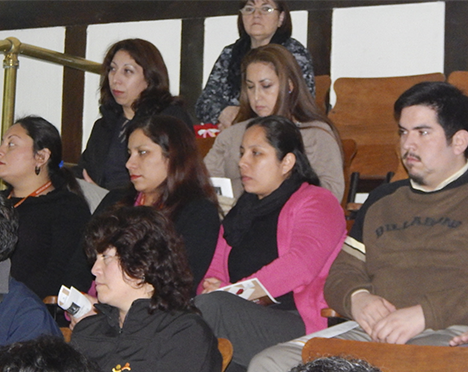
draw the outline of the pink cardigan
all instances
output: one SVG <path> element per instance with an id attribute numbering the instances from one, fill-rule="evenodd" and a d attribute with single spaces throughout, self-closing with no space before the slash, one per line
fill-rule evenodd
<path id="1" fill-rule="evenodd" d="M 304 183 L 290 198 L 284 206 L 279 215 L 277 232 L 278 258 L 246 279 L 257 277 L 274 297 L 280 296 L 292 291 L 297 308 L 306 326 L 307 334 L 325 328 L 327 324 L 326 319 L 320 316 L 320 309 L 327 307 L 323 294 L 323 288 L 330 266 L 340 250 L 346 235 L 346 225 L 343 211 L 338 201 L 329 190 Z M 215 277 L 222 281 L 222 286 L 229 285 L 228 259 L 231 248 L 223 238 L 224 229 L 221 228 L 215 253 L 205 278 Z M 202 290 L 201 284 L 198 289 L 199 294 Z"/>

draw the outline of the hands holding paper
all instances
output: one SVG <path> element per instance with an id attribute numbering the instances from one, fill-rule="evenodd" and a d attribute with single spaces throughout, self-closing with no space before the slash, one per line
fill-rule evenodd
<path id="1" fill-rule="evenodd" d="M 70 321 L 69 327 L 72 331 L 73 330 L 76 324 L 83 319 L 89 316 L 97 314 L 97 312 L 94 307 L 95 306 L 92 306 L 90 311 L 80 317 L 76 317 L 70 314 L 69 313 Z M 84 293 L 83 294 L 93 305 L 97 303 L 98 303 L 98 299 L 88 294 Z"/>

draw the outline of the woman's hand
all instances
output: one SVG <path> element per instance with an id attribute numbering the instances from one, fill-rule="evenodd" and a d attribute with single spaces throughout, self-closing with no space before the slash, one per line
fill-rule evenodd
<path id="1" fill-rule="evenodd" d="M 89 316 L 96 315 L 97 311 L 95 309 L 93 305 L 91 309 L 91 310 L 80 318 L 77 318 L 69 314 L 68 314 L 71 320 L 69 327 L 72 331 L 73 330 L 77 323 L 83 319 Z M 88 294 L 84 293 L 84 296 L 90 301 L 92 305 L 98 303 L 98 299 Z"/>
<path id="2" fill-rule="evenodd" d="M 208 293 L 220 288 L 222 281 L 216 278 L 208 278 L 204 280 L 202 286 L 203 286 L 203 290 L 202 293 Z"/>
<path id="3" fill-rule="evenodd" d="M 226 129 L 230 126 L 231 126 L 233 122 L 239 111 L 239 106 L 226 106 L 221 112 L 218 118 L 218 127 L 220 131 Z"/>
<path id="4" fill-rule="evenodd" d="M 97 185 L 94 181 L 89 175 L 86 170 L 87 169 L 83 169 L 83 174 L 82 172 L 83 178 L 86 182 L 96 185 Z"/>

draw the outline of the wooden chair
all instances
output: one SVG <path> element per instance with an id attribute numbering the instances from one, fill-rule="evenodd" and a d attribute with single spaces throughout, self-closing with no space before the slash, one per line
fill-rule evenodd
<path id="1" fill-rule="evenodd" d="M 447 82 L 455 86 L 461 90 L 462 90 L 465 95 L 468 95 L 468 71 L 454 71 L 447 77 Z"/>
<path id="2" fill-rule="evenodd" d="M 327 114 L 329 105 L 328 106 L 329 98 L 329 93 L 331 85 L 331 79 L 329 75 L 320 75 L 315 77 L 315 99 L 317 106 L 322 112 L 322 113 Z"/>
<path id="3" fill-rule="evenodd" d="M 215 137 L 205 137 L 207 138 L 196 137 L 196 142 L 200 153 L 203 159 L 209 151 L 213 145 L 215 140 Z"/>
<path id="4" fill-rule="evenodd" d="M 43 299 L 43 303 L 48 307 L 49 311 L 54 319 L 55 321 L 57 317 L 58 303 L 57 305 L 58 297 L 56 296 L 48 296 Z M 64 338 L 65 342 L 70 342 L 72 331 L 67 327 L 60 327 L 60 329 Z"/>
<path id="5" fill-rule="evenodd" d="M 438 372 L 442 371 L 459 372 L 466 371 L 468 362 L 468 348 L 462 347 L 434 346 L 404 345 L 398 345 L 381 343 L 353 341 L 336 339 L 316 338 L 312 338 L 305 345 L 302 352 L 302 358 L 304 363 L 319 357 L 334 356 L 341 356 L 362 359 L 379 368 L 384 372 Z"/>
<path id="6" fill-rule="evenodd" d="M 218 348 L 222 356 L 223 361 L 222 364 L 222 372 L 224 372 L 231 361 L 232 360 L 233 352 L 233 348 L 232 344 L 228 339 L 222 338 L 218 338 Z"/>
<path id="7" fill-rule="evenodd" d="M 393 115 L 393 106 L 397 98 L 406 90 L 417 83 L 424 81 L 445 81 L 445 76 L 441 73 L 399 77 L 379 78 L 340 78 L 335 81 L 334 88 L 337 98 L 336 104 L 327 115 L 337 127 L 342 139 L 354 139 L 358 145 L 357 153 L 351 166 L 351 172 L 359 172 L 362 177 L 384 177 L 390 171 L 395 172 L 398 165 L 398 159 L 395 153 L 394 149 L 398 139 L 397 128 Z"/>
<path id="8" fill-rule="evenodd" d="M 348 195 L 349 189 L 350 183 L 349 185 L 350 177 L 351 173 L 350 172 L 352 162 L 357 152 L 357 144 L 355 140 L 351 139 L 343 139 L 342 142 L 343 155 L 344 155 L 343 163 L 343 167 L 345 183 L 345 187 L 344 196 L 342 202 L 342 206 L 345 207 L 346 201 L 346 196 Z"/>

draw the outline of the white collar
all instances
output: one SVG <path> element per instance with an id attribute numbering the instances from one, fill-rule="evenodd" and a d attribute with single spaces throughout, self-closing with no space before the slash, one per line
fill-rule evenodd
<path id="1" fill-rule="evenodd" d="M 442 189 L 450 183 L 456 180 L 468 170 L 468 161 L 462 168 L 450 176 L 439 184 L 436 188 L 432 190 L 428 190 L 423 186 L 415 182 L 411 179 L 410 180 L 412 188 L 420 191 L 427 192 L 432 192 L 437 191 Z"/>

